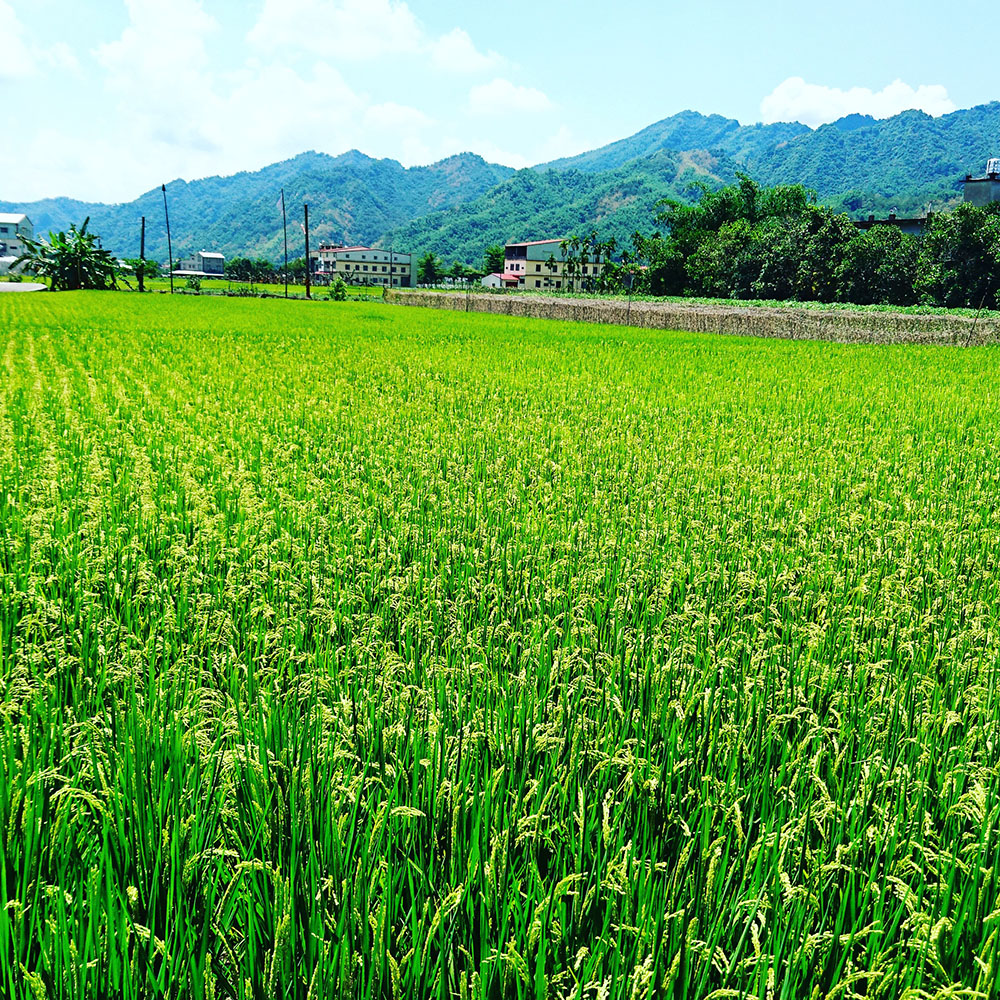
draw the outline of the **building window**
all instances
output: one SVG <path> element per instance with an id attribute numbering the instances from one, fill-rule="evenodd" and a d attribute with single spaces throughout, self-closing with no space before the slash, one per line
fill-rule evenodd
<path id="1" fill-rule="evenodd" d="M 536 272 L 540 272 L 541 270 L 541 264 L 536 264 Z"/>
<path id="2" fill-rule="evenodd" d="M 558 290 L 561 286 L 561 282 L 560 281 L 556 281 L 555 286 Z"/>
<path id="3" fill-rule="evenodd" d="M 539 287 L 541 286 L 541 282 L 539 279 L 535 279 L 535 287 Z"/>
<path id="4" fill-rule="evenodd" d="M 387 267 L 383 265 L 382 270 L 383 273 L 387 271 Z"/>

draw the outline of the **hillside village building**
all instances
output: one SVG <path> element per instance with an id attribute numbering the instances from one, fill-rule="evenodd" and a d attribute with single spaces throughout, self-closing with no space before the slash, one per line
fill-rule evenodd
<path id="1" fill-rule="evenodd" d="M 974 178 L 971 174 L 966 176 L 963 182 L 964 188 L 964 201 L 978 207 L 983 207 L 990 203 L 1000 201 L 1000 158 L 991 158 L 987 163 L 985 175 L 980 178 Z"/>
<path id="2" fill-rule="evenodd" d="M 926 227 L 933 218 L 934 213 L 930 212 L 924 217 L 898 217 L 894 211 L 885 219 L 878 219 L 872 214 L 865 220 L 855 220 L 854 225 L 862 231 L 878 227 L 888 226 L 897 228 L 904 233 L 912 235 L 921 235 Z"/>
<path id="3" fill-rule="evenodd" d="M 962 182 L 964 188 L 964 202 L 979 207 L 984 207 L 993 202 L 1000 202 L 1000 158 L 992 158 L 987 161 L 985 176 L 977 178 L 968 173 Z M 862 230 L 883 226 L 892 226 L 908 234 L 920 236 L 928 228 L 934 217 L 934 212 L 928 212 L 926 216 L 908 218 L 898 217 L 893 211 L 886 219 L 878 219 L 873 215 L 869 215 L 867 220 L 858 220 L 853 223 Z"/>
<path id="4" fill-rule="evenodd" d="M 225 258 L 223 254 L 215 252 L 210 252 L 202 250 L 190 258 L 179 260 L 177 268 L 173 271 L 174 276 L 193 277 L 224 277 L 224 270 Z"/>
<path id="5" fill-rule="evenodd" d="M 335 281 L 338 277 L 349 284 L 371 284 L 387 286 L 412 287 L 415 282 L 412 267 L 412 254 L 363 246 L 346 246 L 331 244 L 322 244 L 319 249 L 310 252 L 310 272 L 320 280 Z"/>
<path id="6" fill-rule="evenodd" d="M 567 261 L 573 251 L 563 249 L 563 239 L 550 239 L 508 244 L 505 248 L 504 272 L 500 277 L 505 287 L 534 289 L 547 288 L 560 289 L 573 287 L 579 288 L 590 283 L 600 275 L 607 264 L 594 254 L 584 255 L 578 260 L 575 274 L 568 274 Z"/>
<path id="7" fill-rule="evenodd" d="M 0 213 L 0 273 L 7 273 L 13 265 L 15 261 L 26 249 L 23 241 L 25 237 L 30 239 L 34 237 L 33 225 L 28 217 L 22 213 Z"/>

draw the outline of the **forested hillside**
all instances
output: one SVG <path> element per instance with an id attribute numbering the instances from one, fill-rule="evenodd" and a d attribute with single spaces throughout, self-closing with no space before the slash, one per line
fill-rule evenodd
<path id="1" fill-rule="evenodd" d="M 961 198 L 961 181 L 967 173 L 981 174 L 989 157 L 1000 154 L 1000 101 L 935 118 L 919 111 L 907 111 L 883 121 L 856 115 L 797 137 L 745 163 L 748 172 L 763 184 L 801 183 L 817 191 L 823 201 L 856 214 L 882 214 L 895 208 L 902 214 L 922 214 L 929 208 L 943 208 Z"/>
<path id="2" fill-rule="evenodd" d="M 637 229 L 648 229 L 658 200 L 666 197 L 688 199 L 696 192 L 695 181 L 716 187 L 736 176 L 734 163 L 703 153 L 662 152 L 615 170 L 593 173 L 577 170 L 523 170 L 475 201 L 418 219 L 387 234 L 383 242 L 399 247 L 419 247 L 422 252 L 431 251 L 450 262 L 455 259 L 468 263 L 479 263 L 487 244 L 558 236 L 598 228 L 603 238 L 613 237 L 623 246 Z"/>
<path id="3" fill-rule="evenodd" d="M 808 127 L 799 123 L 783 123 L 743 126 L 738 121 L 715 114 L 707 116 L 691 111 L 684 111 L 647 127 L 634 135 L 592 151 L 542 164 L 537 169 L 576 170 L 595 172 L 621 167 L 630 162 L 664 150 L 712 150 L 731 159 L 744 166 L 758 159 L 776 147 L 797 136 L 811 132 Z"/>
<path id="4" fill-rule="evenodd" d="M 385 244 L 479 264 L 486 244 L 531 236 L 561 236 L 598 227 L 603 237 L 625 238 L 636 229 L 649 229 L 654 202 L 665 196 L 690 199 L 693 179 L 714 187 L 731 180 L 739 169 L 765 185 L 800 183 L 817 192 L 821 202 L 854 215 L 919 214 L 957 204 L 964 174 L 981 172 L 989 155 L 1000 155 L 1000 102 L 935 117 L 912 110 L 882 121 L 855 114 L 814 130 L 797 123 L 745 126 L 721 116 L 684 111 L 600 149 L 517 172 L 467 152 L 425 167 L 404 168 L 395 160 L 376 160 L 354 150 L 337 157 L 309 152 L 255 172 L 167 184 L 176 257 L 203 247 L 234 255 L 281 257 L 281 220 L 275 202 L 283 185 L 292 217 L 290 231 L 292 255 L 302 255 L 302 239 L 298 224 L 303 201 L 308 201 L 314 239 Z M 140 216 L 147 216 L 147 250 L 152 257 L 166 259 L 161 191 L 157 187 L 130 204 L 94 205 L 59 198 L 26 205 L 0 201 L 0 211 L 26 210 L 40 234 L 89 217 L 107 248 L 124 257 L 137 254 Z"/>
<path id="5" fill-rule="evenodd" d="M 432 211 L 450 207 L 481 195 L 512 174 L 512 168 L 488 163 L 476 154 L 460 154 L 428 166 L 405 168 L 393 159 L 375 160 L 354 150 L 336 157 L 310 152 L 257 171 L 187 182 L 179 180 L 166 184 L 175 258 L 202 248 L 220 250 L 228 256 L 244 254 L 263 255 L 278 260 L 283 252 L 280 208 L 276 204 L 281 187 L 285 189 L 292 254 L 302 256 L 302 203 L 309 202 L 311 233 L 315 240 L 331 239 L 349 242 L 373 242 L 388 229 Z M 157 188 L 126 205 L 88 204 L 67 199 L 53 199 L 26 205 L 0 201 L 0 211 L 26 211 L 39 234 L 91 217 L 91 228 L 102 236 L 105 246 L 121 256 L 137 256 L 140 218 L 147 216 L 147 254 L 156 259 L 167 259 L 167 244 L 161 191 Z"/>

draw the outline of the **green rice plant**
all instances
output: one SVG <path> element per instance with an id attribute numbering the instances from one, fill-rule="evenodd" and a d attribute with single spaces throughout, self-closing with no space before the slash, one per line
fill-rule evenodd
<path id="1" fill-rule="evenodd" d="M 359 304 L 345 311 L 300 302 L 72 293 L 0 298 L 0 995 L 13 998 L 661 998 L 971 998 L 997 995 L 1000 909 L 1000 576 L 1000 406 L 997 350 L 760 340 Z"/>

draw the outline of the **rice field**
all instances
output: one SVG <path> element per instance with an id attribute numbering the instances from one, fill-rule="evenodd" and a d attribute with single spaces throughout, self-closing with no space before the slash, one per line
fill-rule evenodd
<path id="1" fill-rule="evenodd" d="M 722 337 L 345 303 L 68 293 L 0 298 L 0 994 L 12 998 L 667 998 L 987 998 L 1000 992 L 1000 535 L 1000 354 L 995 348 L 877 347 Z"/>

